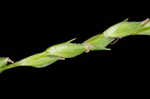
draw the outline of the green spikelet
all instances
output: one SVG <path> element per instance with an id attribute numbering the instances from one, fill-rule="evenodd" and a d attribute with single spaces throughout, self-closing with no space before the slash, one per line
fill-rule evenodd
<path id="1" fill-rule="evenodd" d="M 67 58 L 72 58 L 77 56 L 85 52 L 95 51 L 102 50 L 110 50 L 110 49 L 106 47 L 118 38 L 121 38 L 132 35 L 150 35 L 150 23 L 149 19 L 147 19 L 141 22 L 128 22 L 127 18 L 125 21 L 119 23 L 112 26 L 102 33 L 92 37 L 82 43 L 71 43 L 76 39 L 73 39 L 63 43 L 54 45 L 48 48 L 43 52 L 36 54 L 33 55 L 23 59 L 14 63 L 8 58 L 0 58 L 0 72 L 16 67 L 23 66 L 31 66 L 37 68 L 45 67 L 46 66 L 50 65 L 55 62 Z M 8 62 L 10 62 L 13 64 L 8 64 Z"/>

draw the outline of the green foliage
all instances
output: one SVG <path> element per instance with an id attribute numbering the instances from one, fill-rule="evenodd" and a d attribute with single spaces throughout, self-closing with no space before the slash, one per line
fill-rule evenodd
<path id="1" fill-rule="evenodd" d="M 141 22 L 127 22 L 127 20 L 124 21 L 119 23 L 112 26 L 102 33 L 92 37 L 82 43 L 71 43 L 76 39 L 73 39 L 63 43 L 54 45 L 48 48 L 43 52 L 33 55 L 16 62 L 11 64 L 7 64 L 9 60 L 9 58 L 0 58 L 0 72 L 4 71 L 8 69 L 20 66 L 31 66 L 37 68 L 39 68 L 47 66 L 59 60 L 61 60 L 67 58 L 72 58 L 77 56 L 85 52 L 95 51 L 100 50 L 110 50 L 110 49 L 106 47 L 118 38 L 120 38 L 132 35 L 150 35 L 150 23 L 149 19 L 147 19 Z"/>
<path id="2" fill-rule="evenodd" d="M 8 58 L 1 57 L 0 60 L 0 68 L 7 65 L 8 59 Z"/>
<path id="3" fill-rule="evenodd" d="M 26 58 L 18 62 L 17 63 L 21 66 L 30 66 L 38 68 L 44 67 L 49 65 L 59 60 L 59 58 L 60 57 L 56 56 L 49 55 L 45 52 L 37 54 L 36 54 L 32 56 Z"/>
<path id="4" fill-rule="evenodd" d="M 69 41 L 70 42 L 61 43 L 63 44 L 58 44 L 48 48 L 46 51 L 49 55 L 60 56 L 58 57 L 68 58 L 72 58 L 81 54 L 85 51 L 85 49 L 83 45 L 81 44 L 72 43 Z"/>
<path id="5" fill-rule="evenodd" d="M 150 35 L 150 21 L 142 27 L 137 33 L 140 35 Z"/>
<path id="6" fill-rule="evenodd" d="M 104 32 L 104 36 L 106 37 L 110 37 L 121 38 L 126 36 L 135 35 L 136 35 L 137 31 L 138 31 L 143 27 L 141 23 L 142 22 L 123 22 L 119 23 L 111 27 Z"/>
<path id="7" fill-rule="evenodd" d="M 111 42 L 115 40 L 115 38 L 109 37 L 105 37 L 104 34 L 99 34 L 95 36 L 94 36 L 87 40 L 83 43 L 85 46 L 89 47 L 89 49 L 94 51 L 95 50 L 111 50 L 107 48 L 106 48 Z"/>

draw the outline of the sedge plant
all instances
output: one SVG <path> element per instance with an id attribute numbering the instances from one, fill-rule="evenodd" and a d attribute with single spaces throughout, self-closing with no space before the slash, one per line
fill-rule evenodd
<path id="1" fill-rule="evenodd" d="M 69 41 L 58 44 L 51 46 L 44 51 L 33 55 L 15 62 L 11 61 L 8 57 L 0 57 L 0 72 L 16 67 L 23 66 L 31 66 L 36 68 L 40 68 L 48 66 L 52 64 L 57 61 L 62 60 L 69 58 L 72 58 L 84 53 L 84 52 L 87 53 L 91 51 L 110 50 L 112 49 L 108 48 L 107 47 L 107 46 L 118 39 L 128 36 L 135 35 L 149 35 L 150 37 L 150 23 L 149 19 L 147 19 L 141 22 L 128 22 L 128 20 L 124 20 L 123 22 L 120 22 L 112 26 L 102 33 L 96 35 L 81 43 L 71 43 L 76 39 L 69 40 Z"/>

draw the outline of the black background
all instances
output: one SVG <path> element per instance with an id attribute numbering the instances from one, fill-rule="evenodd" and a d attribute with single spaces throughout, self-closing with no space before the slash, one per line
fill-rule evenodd
<path id="1" fill-rule="evenodd" d="M 149 58 L 150 54 L 149 52 L 150 48 L 149 46 L 150 40 L 150 36 L 131 36 L 122 39 L 114 45 L 111 45 L 108 47 L 112 48 L 112 51 L 103 51 L 91 52 L 87 54 L 83 54 L 75 58 L 69 59 L 62 61 L 57 62 L 45 68 L 37 69 L 30 67 L 20 67 L 8 70 L 0 74 L 0 81 L 8 81 L 12 84 L 13 82 L 20 84 L 16 85 L 21 87 L 25 84 L 30 85 L 40 86 L 45 88 L 58 87 L 69 87 L 78 89 L 83 88 L 83 89 L 93 87 L 100 88 L 104 88 L 105 91 L 108 88 L 112 89 L 116 86 L 123 88 L 130 86 L 136 88 L 137 84 L 142 81 L 147 82 L 146 78 L 149 74 Z M 44 51 L 48 47 L 54 44 L 61 43 L 76 37 L 78 39 L 74 42 L 82 42 L 92 36 L 96 34 L 101 33 L 110 26 L 127 18 L 131 21 L 141 21 L 145 19 L 150 16 L 136 16 L 130 15 L 126 16 L 100 15 L 92 15 L 92 17 L 69 14 L 65 15 L 64 13 L 58 14 L 44 13 L 24 12 L 25 13 L 17 12 L 10 12 L 3 15 L 1 19 L 0 40 L 0 57 L 10 57 L 12 60 L 16 61 L 36 53 Z"/>

